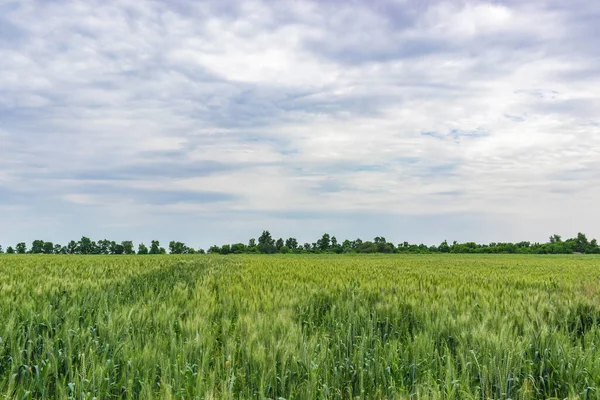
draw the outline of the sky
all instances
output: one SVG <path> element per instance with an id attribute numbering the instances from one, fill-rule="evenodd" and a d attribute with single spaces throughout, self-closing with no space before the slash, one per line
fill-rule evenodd
<path id="1" fill-rule="evenodd" d="M 301 242 L 313 242 L 326 231 L 340 239 L 386 237 L 389 241 L 436 244 L 444 241 L 545 241 L 553 232 L 570 238 L 580 231 L 600 238 L 600 2 L 591 0 L 499 1 L 320 0 L 316 1 L 276 1 L 0 0 L 0 245 L 40 239 L 62 243 L 84 236 L 141 242 L 179 240 L 195 247 L 246 241 L 267 229 L 276 237 L 296 237 Z"/>

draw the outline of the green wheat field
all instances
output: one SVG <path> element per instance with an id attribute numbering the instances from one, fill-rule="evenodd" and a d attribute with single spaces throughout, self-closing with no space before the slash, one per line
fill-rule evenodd
<path id="1" fill-rule="evenodd" d="M 236 256 L 0 256 L 0 398 L 13 399 L 152 399 L 538 399 L 557 398 L 600 399 L 600 256 L 437 255 L 345 256 L 328 255 Z"/>

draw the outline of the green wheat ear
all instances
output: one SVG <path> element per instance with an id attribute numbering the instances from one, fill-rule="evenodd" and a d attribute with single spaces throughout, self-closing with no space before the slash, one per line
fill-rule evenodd
<path id="1" fill-rule="evenodd" d="M 333 257 L 292 255 L 211 257 L 175 256 L 137 257 L 4 255 L 0 260 L 0 398 L 53 399 L 57 398 L 306 399 L 491 399 L 600 398 L 600 289 L 599 259 L 562 256 L 408 255 Z"/>

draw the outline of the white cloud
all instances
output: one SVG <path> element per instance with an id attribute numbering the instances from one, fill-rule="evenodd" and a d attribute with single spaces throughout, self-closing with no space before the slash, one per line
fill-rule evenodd
<path id="1" fill-rule="evenodd" d="M 600 106 L 598 60 L 585 27 L 600 18 L 593 3 L 582 2 L 576 12 L 550 3 L 493 3 L 480 1 L 380 3 L 272 2 L 260 1 L 232 3 L 230 11 L 212 2 L 3 2 L 2 19 L 13 31 L 0 30 L 0 49 L 0 190 L 6 193 L 3 208 L 21 204 L 24 213 L 34 214 L 48 198 L 58 214 L 75 207 L 84 215 L 87 206 L 106 212 L 105 222 L 86 218 L 88 229 L 99 233 L 121 226 L 123 215 L 135 215 L 135 226 L 154 220 L 146 231 L 162 232 L 156 214 L 173 216 L 172 224 L 184 224 L 185 214 L 207 219 L 211 215 L 251 215 L 246 223 L 262 230 L 264 220 L 275 221 L 283 215 L 319 215 L 384 213 L 395 217 L 476 214 L 492 220 L 502 214 L 502 226 L 495 223 L 484 236 L 493 238 L 496 231 L 519 236 L 522 231 L 543 240 L 549 229 L 571 235 L 574 228 L 599 236 L 600 220 L 591 212 L 600 193 L 600 126 L 596 111 Z M 566 208 L 581 228 L 557 217 Z M 149 191 L 143 196 L 171 195 L 152 202 L 132 190 Z M 224 195 L 219 202 L 201 197 L 202 192 Z M 462 230 L 483 235 L 479 225 Z M 21 193 L 27 193 L 27 204 L 22 205 Z M 363 229 L 376 233 L 374 223 Z M 0 239 L 17 240 L 2 232 Z M 181 235 L 195 238 L 193 229 Z M 533 224 L 524 231 L 523 220 Z M 587 20 L 580 18 L 588 6 Z"/>

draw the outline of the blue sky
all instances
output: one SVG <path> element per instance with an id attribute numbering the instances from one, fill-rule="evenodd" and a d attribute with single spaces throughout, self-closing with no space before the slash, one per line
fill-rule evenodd
<path id="1" fill-rule="evenodd" d="M 38 238 L 62 242 L 82 236 L 140 241 L 178 239 L 196 247 L 246 240 L 269 228 L 275 237 L 296 236 L 300 242 L 313 241 L 325 231 L 342 238 L 385 236 L 388 240 L 433 243 L 446 239 L 463 241 L 544 240 L 553 232 L 572 237 L 579 230 L 600 238 L 600 3 L 595 1 L 279 1 L 62 1 L 0 0 L 0 243 L 5 246 Z"/>

